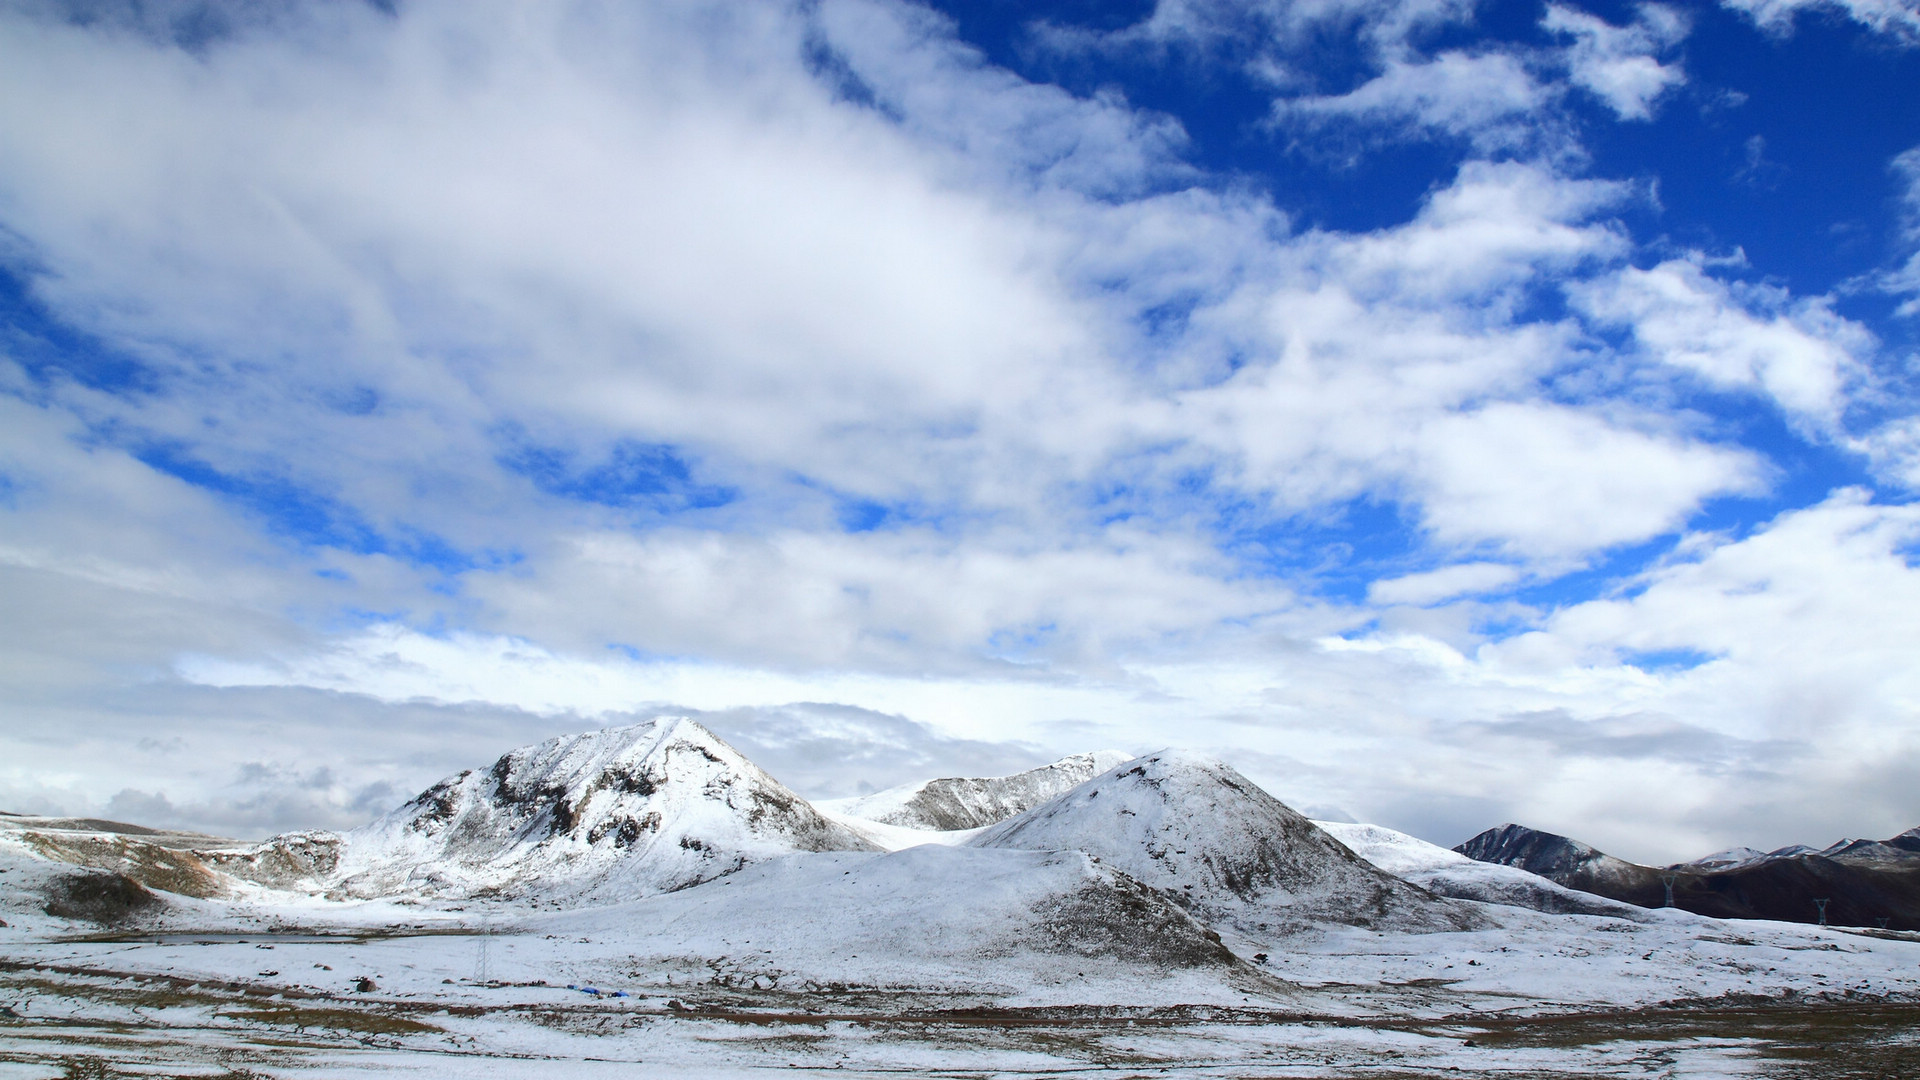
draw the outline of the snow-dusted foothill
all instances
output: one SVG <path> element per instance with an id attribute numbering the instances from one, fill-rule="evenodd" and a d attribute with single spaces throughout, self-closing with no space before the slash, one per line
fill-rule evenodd
<path id="1" fill-rule="evenodd" d="M 1484 862 L 1379 825 L 1316 821 L 1317 825 L 1362 858 L 1382 870 L 1440 896 L 1517 907 L 1558 914 L 1606 915 L 1618 918 L 1637 918 L 1643 910 L 1629 904 L 1572 889 L 1519 868 Z"/>
<path id="2" fill-rule="evenodd" d="M 56 864 L 66 864 L 92 872 L 72 878 L 78 888 L 117 891 L 132 899 L 139 894 L 133 890 L 158 890 L 184 896 L 207 898 L 230 896 L 236 883 L 219 869 L 215 859 L 244 847 L 237 842 L 203 834 L 172 831 L 95 818 L 63 818 L 0 814 L 0 847 L 11 847 Z M 106 877 L 120 878 L 125 883 L 106 884 Z"/>
<path id="3" fill-rule="evenodd" d="M 1134 757 L 1122 751 L 1104 750 L 1072 755 L 1031 770 L 1002 777 L 941 778 L 902 785 L 869 795 L 819 802 L 821 810 L 903 828 L 941 832 L 976 829 L 1003 821 L 1060 795 Z"/>
<path id="4" fill-rule="evenodd" d="M 794 856 L 770 860 L 693 888 L 619 905 L 538 916 L 525 929 L 559 936 L 622 937 L 624 944 L 623 984 L 643 992 L 711 987 L 808 993 L 824 990 L 983 996 L 1000 1004 L 1127 1003 L 1170 995 L 1180 1001 L 1241 1001 L 1242 995 L 1285 996 L 1291 989 L 1229 953 L 1214 933 L 1157 892 L 1080 852 L 1041 852 L 925 845 L 881 855 L 852 853 Z"/>
<path id="5" fill-rule="evenodd" d="M 1218 759 L 1192 752 L 1167 750 L 1119 765 L 1063 795 L 980 833 L 967 843 L 975 847 L 1083 851 L 1171 897 L 1201 917 L 1255 935 L 1281 934 L 1324 922 L 1411 932 L 1466 930 L 1486 922 L 1474 909 L 1435 896 L 1375 867 Z"/>
<path id="6" fill-rule="evenodd" d="M 642 724 L 562 737 L 510 752 L 483 771 L 467 771 L 448 778 L 366 827 L 348 833 L 331 890 L 341 896 L 533 897 L 560 901 L 615 900 L 680 889 L 732 872 L 750 863 L 798 851 L 873 851 L 877 846 L 825 816 L 691 719 L 667 717 Z"/>

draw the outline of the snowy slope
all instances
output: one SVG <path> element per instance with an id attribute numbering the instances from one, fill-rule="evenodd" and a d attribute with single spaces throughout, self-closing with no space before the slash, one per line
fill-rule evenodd
<path id="1" fill-rule="evenodd" d="M 942 778 L 904 785 L 865 796 L 820 802 L 820 807 L 833 813 L 905 828 L 943 832 L 973 829 L 994 824 L 1031 809 L 1132 758 L 1122 751 L 1105 750 L 1070 756 L 1044 766 L 1013 775 L 988 778 Z"/>
<path id="2" fill-rule="evenodd" d="M 1196 753 L 1168 750 L 1122 764 L 1048 803 L 986 830 L 968 843 L 977 847 L 1084 851 L 1171 897 L 1209 921 L 1218 920 L 1251 934 L 1291 932 L 1319 920 L 1408 931 L 1458 930 L 1477 925 L 1479 916 L 1377 869 L 1307 820 L 1216 759 Z"/>
<path id="3" fill-rule="evenodd" d="M 619 969 L 626 986 L 644 991 L 754 989 L 809 993 L 825 990 L 987 994 L 999 1002 L 1240 1000 L 1248 991 L 1285 994 L 1287 988 L 1235 959 L 1207 929 L 1160 895 L 1080 853 L 971 849 L 930 845 L 878 856 L 853 853 L 785 857 L 680 892 L 588 911 L 542 916 L 526 925 L 531 933 L 622 939 Z"/>
<path id="4" fill-rule="evenodd" d="M 1452 850 L 1376 825 L 1315 821 L 1318 826 L 1376 867 L 1441 896 L 1525 908 L 1550 913 L 1604 915 L 1634 919 L 1644 914 L 1641 908 L 1568 888 L 1516 867 L 1480 862 Z"/>
<path id="5" fill-rule="evenodd" d="M 829 820 L 700 725 L 686 718 L 663 718 L 643 724 L 564 737 L 513 751 L 484 771 L 469 771 L 450 777 L 374 823 L 345 835 L 345 849 L 331 883 L 335 893 L 348 896 L 411 895 L 533 897 L 555 900 L 618 899 L 684 888 L 761 860 L 797 851 L 874 850 L 876 846 Z"/>

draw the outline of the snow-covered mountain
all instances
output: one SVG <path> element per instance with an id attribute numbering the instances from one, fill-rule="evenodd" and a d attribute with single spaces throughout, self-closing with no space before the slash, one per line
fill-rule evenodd
<path id="1" fill-rule="evenodd" d="M 351 896 L 413 895 L 616 899 L 666 892 L 706 881 L 767 858 L 799 851 L 876 850 L 874 845 L 826 817 L 690 718 L 670 718 L 559 738 L 507 753 L 485 771 L 465 771 L 442 781 L 379 820 L 346 835 L 330 891 Z"/>
<path id="2" fill-rule="evenodd" d="M 1047 801 L 1134 757 L 1113 749 L 1073 755 L 1034 769 L 1008 776 L 984 778 L 943 778 L 911 783 L 864 796 L 819 802 L 821 810 L 904 828 L 934 831 L 958 831 L 995 824 Z"/>
<path id="3" fill-rule="evenodd" d="M 1867 864 L 1897 865 L 1920 865 L 1920 830 L 1910 830 L 1888 840 L 1844 839 L 1818 852 L 1826 858 Z"/>
<path id="4" fill-rule="evenodd" d="M 1508 823 L 1484 831 L 1453 849 L 1467 857 L 1484 862 L 1515 867 L 1575 889 L 1610 896 L 1618 896 L 1621 890 L 1636 888 L 1657 881 L 1658 874 L 1650 868 L 1618 859 L 1586 844 L 1567 837 Z"/>
<path id="5" fill-rule="evenodd" d="M 1667 869 L 1700 871 L 1705 872 L 1735 868 L 1763 861 L 1774 856 L 1750 847 L 1741 846 L 1714 853 L 1683 863 L 1673 864 Z"/>
<path id="6" fill-rule="evenodd" d="M 1658 869 L 1617 859 L 1570 838 L 1507 824 L 1482 833 L 1454 849 L 1473 858 L 1527 870 L 1572 888 L 1644 907 L 1663 907 L 1671 894 L 1673 906 L 1719 918 L 1764 919 L 1920 930 L 1920 855 L 1907 845 L 1920 846 L 1920 834 L 1910 831 L 1887 841 L 1844 840 L 1823 850 L 1797 845 L 1763 854 L 1738 848 L 1688 863 Z"/>
<path id="7" fill-rule="evenodd" d="M 1374 866 L 1440 896 L 1525 908 L 1555 914 L 1584 914 L 1631 918 L 1641 910 L 1630 904 L 1575 890 L 1516 867 L 1478 861 L 1459 853 L 1382 826 L 1318 821 L 1314 823 Z"/>
<path id="8" fill-rule="evenodd" d="M 1252 933 L 1275 933 L 1322 921 L 1408 931 L 1465 929 L 1478 924 L 1479 915 L 1381 871 L 1222 762 L 1202 754 L 1168 750 L 1125 763 L 1032 810 L 987 829 L 967 842 L 975 847 L 1083 851 L 1166 895 L 1206 920 L 1223 922 Z"/>

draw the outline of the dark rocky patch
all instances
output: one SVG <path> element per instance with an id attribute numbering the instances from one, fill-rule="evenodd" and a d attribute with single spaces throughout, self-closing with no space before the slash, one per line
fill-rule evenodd
<path id="1" fill-rule="evenodd" d="M 122 874 L 105 872 L 68 874 L 52 879 L 45 889 L 46 903 L 44 909 L 47 914 L 60 918 L 86 920 L 103 925 L 119 924 L 160 907 L 163 901 L 141 884 Z"/>
<path id="2" fill-rule="evenodd" d="M 1154 891 L 1125 875 L 1115 875 L 1113 880 L 1070 894 L 1051 898 L 1034 910 L 1054 950 L 1085 956 L 1115 956 L 1159 968 L 1187 968 L 1233 964 L 1237 959 L 1221 942 L 1219 934 L 1206 928 Z"/>

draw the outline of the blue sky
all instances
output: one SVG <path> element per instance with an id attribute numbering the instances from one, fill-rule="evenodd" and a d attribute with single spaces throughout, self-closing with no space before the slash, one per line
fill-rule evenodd
<path id="1" fill-rule="evenodd" d="M 1920 12 L 1907 0 L 1596 5 L 1418 0 L 716 4 L 72 4 L 27 0 L 0 7 L 0 567 L 13 597 L 0 668 L 14 721 L 0 803 L 248 832 L 354 824 L 406 792 L 523 740 L 665 710 L 696 710 L 813 795 L 839 795 L 937 772 L 1009 767 L 1099 745 L 1208 747 L 1309 811 L 1378 821 L 1448 843 L 1506 819 L 1567 831 L 1641 859 L 1898 831 L 1915 824 L 1919 508 Z"/>

